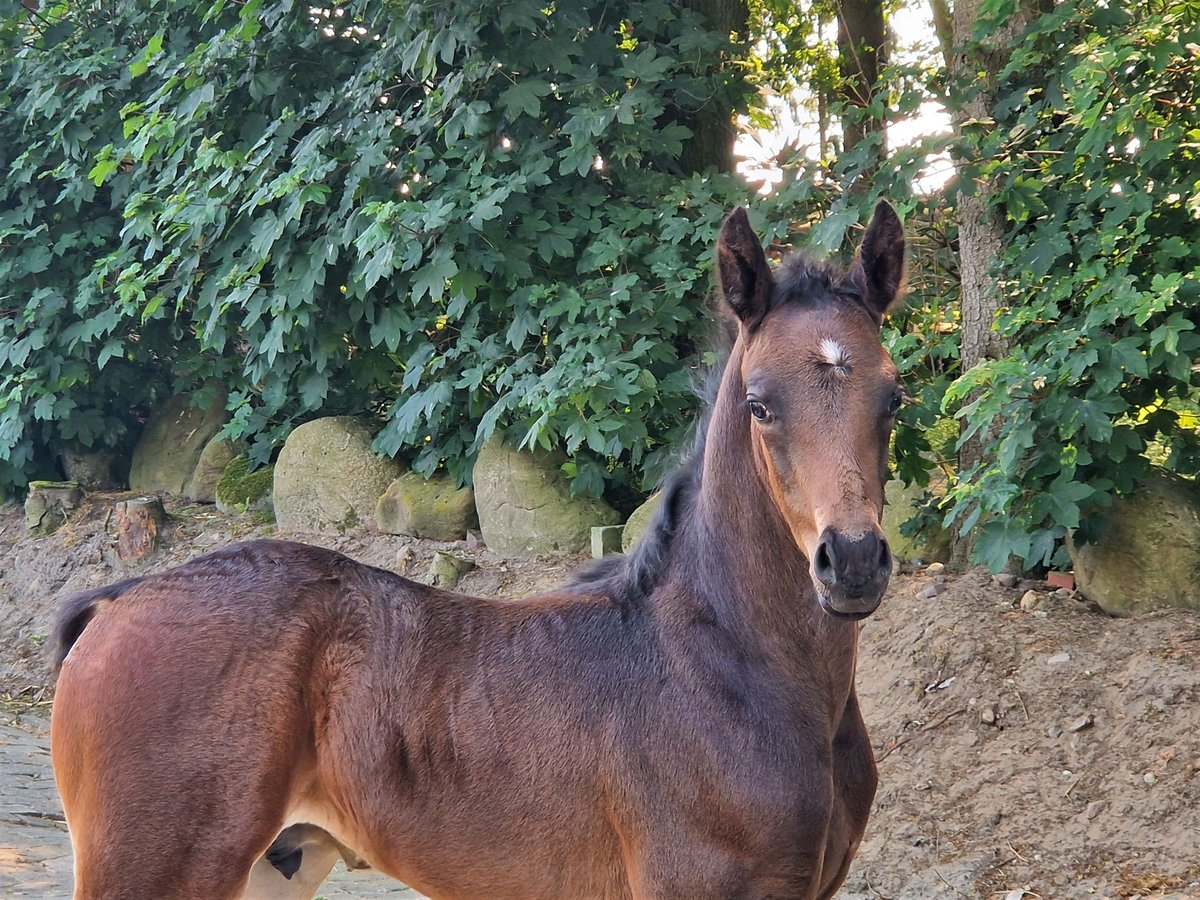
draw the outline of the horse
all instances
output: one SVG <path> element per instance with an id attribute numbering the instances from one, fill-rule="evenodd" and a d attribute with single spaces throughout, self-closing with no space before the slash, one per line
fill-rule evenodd
<path id="1" fill-rule="evenodd" d="M 52 759 L 74 849 L 76 899 L 238 898 L 282 831 L 301 823 L 320 829 L 371 867 L 439 900 L 829 898 L 842 883 L 863 835 L 878 777 L 854 685 L 859 621 L 880 606 L 893 561 L 880 527 L 890 434 L 903 397 L 901 380 L 880 339 L 881 322 L 901 291 L 905 237 L 895 210 L 881 200 L 848 270 L 799 254 L 772 268 L 743 208 L 722 223 L 716 245 L 717 293 L 732 339 L 692 455 L 662 490 L 658 513 L 630 555 L 606 558 L 559 589 L 515 602 L 473 598 L 426 586 L 316 546 L 257 539 L 72 598 L 61 609 L 54 634 L 57 692 L 52 714 Z"/>

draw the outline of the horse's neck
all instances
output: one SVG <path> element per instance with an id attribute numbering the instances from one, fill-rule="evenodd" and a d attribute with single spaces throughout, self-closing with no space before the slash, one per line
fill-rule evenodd
<path id="1" fill-rule="evenodd" d="M 805 681 L 825 684 L 833 697 L 843 697 L 853 683 L 857 625 L 835 619 L 820 609 L 805 556 L 799 551 L 755 465 L 738 393 L 741 376 L 728 372 L 714 408 L 706 441 L 701 482 L 681 531 L 677 571 L 697 601 L 709 605 L 716 619 L 737 633 L 738 640 L 752 644 Z M 736 357 L 729 362 L 730 369 L 740 364 Z"/>

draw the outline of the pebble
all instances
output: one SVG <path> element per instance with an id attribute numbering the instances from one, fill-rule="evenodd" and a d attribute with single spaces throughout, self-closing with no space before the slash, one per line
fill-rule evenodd
<path id="1" fill-rule="evenodd" d="M 1071 658 L 1069 653 L 1065 652 L 1061 652 L 1047 657 L 1047 663 L 1050 665 L 1061 665 L 1069 662 Z"/>
<path id="2" fill-rule="evenodd" d="M 916 568 L 923 568 L 924 564 L 923 560 L 919 558 L 914 558 L 909 561 Z"/>
<path id="3" fill-rule="evenodd" d="M 945 565 L 940 562 L 933 562 L 926 567 L 926 573 L 930 575 L 937 575 L 942 574 L 945 570 Z"/>
<path id="4" fill-rule="evenodd" d="M 1069 726 L 1067 730 L 1072 733 L 1077 733 L 1089 728 L 1094 724 L 1094 718 L 1090 715 L 1085 715 L 1073 721 Z"/>
<path id="5" fill-rule="evenodd" d="M 1002 813 L 999 811 L 993 811 L 987 818 L 988 823 L 993 826 L 999 825 L 1002 819 Z"/>
<path id="6" fill-rule="evenodd" d="M 1024 611 L 1032 611 L 1037 609 L 1041 603 L 1041 596 L 1035 590 L 1027 590 L 1022 596 L 1020 602 L 1020 608 Z"/>
<path id="7" fill-rule="evenodd" d="M 945 592 L 946 586 L 939 582 L 937 582 L 929 585 L 917 594 L 918 599 L 931 599 Z"/>
<path id="8" fill-rule="evenodd" d="M 1143 780 L 1147 785 L 1151 785 L 1156 784 L 1157 778 L 1152 772 L 1148 772 L 1143 775 Z"/>
<path id="9" fill-rule="evenodd" d="M 1052 726 L 1047 730 L 1048 735 L 1051 739 L 1055 739 L 1059 738 L 1063 734 L 1062 729 L 1056 726 Z"/>
<path id="10" fill-rule="evenodd" d="M 1075 592 L 1064 588 L 1060 588 L 1054 591 L 1053 596 L 1060 600 L 1069 600 L 1073 598 Z"/>
<path id="11" fill-rule="evenodd" d="M 984 707 L 980 714 L 980 720 L 983 724 L 990 725 L 995 725 L 997 721 L 997 717 L 995 707 L 991 705 Z"/>
<path id="12" fill-rule="evenodd" d="M 1000 573 L 992 577 L 993 581 L 1002 587 L 1010 589 L 1017 587 L 1019 579 L 1017 575 L 1009 573 Z"/>
<path id="13" fill-rule="evenodd" d="M 1090 802 L 1086 811 L 1086 816 L 1088 820 L 1093 820 L 1107 807 L 1107 801 L 1101 800 Z"/>

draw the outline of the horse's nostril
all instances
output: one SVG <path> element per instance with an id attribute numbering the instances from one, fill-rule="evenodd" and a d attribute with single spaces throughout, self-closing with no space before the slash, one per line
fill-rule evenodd
<path id="1" fill-rule="evenodd" d="M 832 549 L 830 540 L 822 540 L 818 546 L 814 562 L 814 571 L 823 582 L 832 585 L 837 579 Z"/>
<path id="2" fill-rule="evenodd" d="M 879 562 L 879 566 L 882 571 L 890 571 L 892 566 L 892 558 L 888 542 L 884 539 L 880 539 Z"/>

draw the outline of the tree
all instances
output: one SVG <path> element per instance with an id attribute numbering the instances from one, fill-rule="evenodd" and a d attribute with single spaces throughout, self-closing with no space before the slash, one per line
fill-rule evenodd
<path id="1" fill-rule="evenodd" d="M 886 156 L 886 122 L 882 113 L 882 104 L 877 106 L 874 102 L 880 90 L 880 76 L 888 62 L 886 25 L 882 0 L 836 0 L 838 58 L 841 77 L 843 152 L 849 154 L 870 137 L 869 154 L 870 164 L 863 167 L 865 176 L 869 178 L 877 167 L 877 163 Z"/>

